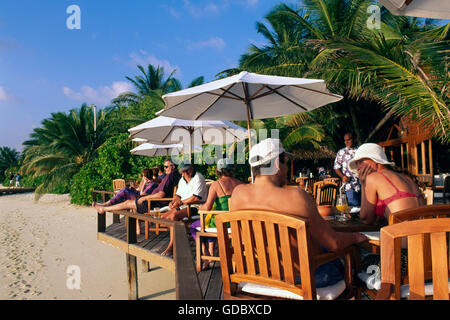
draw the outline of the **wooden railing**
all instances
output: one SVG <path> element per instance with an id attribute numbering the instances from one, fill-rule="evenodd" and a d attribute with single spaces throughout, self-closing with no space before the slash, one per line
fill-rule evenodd
<path id="1" fill-rule="evenodd" d="M 0 196 L 2 195 L 13 194 L 24 193 L 33 192 L 36 190 L 33 188 L 18 188 L 13 187 L 9 188 L 0 188 Z"/>
<path id="2" fill-rule="evenodd" d="M 187 239 L 186 230 L 184 223 L 135 213 L 123 210 L 110 212 L 118 216 L 123 215 L 126 220 L 126 244 L 137 244 L 136 224 L 136 220 L 145 221 L 151 223 L 156 223 L 173 228 L 174 242 L 174 251 L 173 258 L 175 266 L 176 299 L 190 299 L 201 300 L 203 296 L 197 274 L 195 270 L 194 261 L 188 238 Z M 126 252 L 129 289 L 129 299 L 137 299 L 137 278 L 136 257 Z M 98 214 L 98 233 L 106 233 L 106 213 L 104 214 Z"/>

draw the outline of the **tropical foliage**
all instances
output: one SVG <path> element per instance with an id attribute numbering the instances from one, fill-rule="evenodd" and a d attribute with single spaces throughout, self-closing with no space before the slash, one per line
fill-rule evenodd
<path id="1" fill-rule="evenodd" d="M 43 181 L 36 189 L 36 194 L 52 191 L 57 186 L 63 184 L 68 184 L 74 174 L 78 172 L 83 165 L 93 160 L 96 156 L 98 147 L 106 140 L 108 132 L 107 124 L 105 120 L 106 114 L 102 109 L 97 114 L 96 129 L 94 131 L 93 110 L 86 105 L 82 105 L 81 108 L 71 110 L 68 114 L 60 112 L 52 114 L 50 118 L 43 120 L 41 128 L 36 128 L 30 136 L 31 139 L 24 142 L 24 154 L 22 170 L 25 175 L 29 175 L 34 178 L 39 177 L 43 177 Z"/>
<path id="2" fill-rule="evenodd" d="M 341 147 L 344 133 L 354 131 L 357 143 L 380 141 L 385 135 L 384 127 L 402 116 L 407 116 L 432 129 L 436 139 L 444 146 L 450 142 L 449 79 L 449 24 L 442 25 L 431 20 L 394 16 L 382 8 L 379 27 L 374 28 L 367 9 L 378 2 L 371 0 L 302 0 L 300 6 L 281 4 L 274 7 L 265 17 L 265 22 L 256 22 L 256 31 L 266 39 L 265 45 L 250 45 L 240 58 L 238 67 L 220 72 L 218 78 L 238 73 L 243 70 L 264 74 L 325 79 L 331 91 L 344 97 L 340 102 L 322 107 L 311 112 L 272 119 L 255 120 L 251 126 L 255 129 L 277 129 L 285 147 L 304 159 L 333 158 L 334 152 Z M 20 160 L 16 151 L 8 148 L 0 148 L 0 178 L 7 169 L 18 165 L 25 176 L 23 181 L 37 188 L 37 193 L 53 191 L 70 192 L 74 203 L 89 204 L 92 200 L 92 189 L 111 190 L 111 180 L 119 177 L 135 179 L 141 169 L 162 163 L 162 158 L 133 157 L 129 151 L 133 145 L 126 134 L 129 128 L 156 117 L 156 113 L 164 107 L 162 95 L 182 89 L 181 82 L 174 77 L 175 70 L 166 75 L 162 66 L 138 66 L 139 75 L 125 77 L 134 87 L 134 92 L 126 92 L 111 101 L 111 105 L 96 113 L 97 127 L 94 131 L 93 110 L 86 105 L 67 113 L 59 112 L 44 120 L 41 127 L 34 130 L 25 146 Z M 215 165 L 205 165 L 198 168 L 208 178 L 214 178 Z M 249 166 L 237 166 L 237 174 L 242 180 L 249 176 Z M 203 84 L 203 77 L 199 77 L 190 82 L 189 87 Z M 447 159 L 441 151 L 438 159 Z M 247 123 L 237 123 L 245 127 Z"/>
<path id="3" fill-rule="evenodd" d="M 0 150 L 0 183 L 4 181 L 6 177 L 10 174 L 9 173 L 14 167 L 18 165 L 20 153 L 14 149 L 7 147 L 1 147 Z M 17 172 L 12 172 L 15 173 Z"/>

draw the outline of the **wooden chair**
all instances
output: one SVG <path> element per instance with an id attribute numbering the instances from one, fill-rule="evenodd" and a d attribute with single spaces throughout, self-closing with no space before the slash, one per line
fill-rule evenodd
<path id="1" fill-rule="evenodd" d="M 157 223 L 155 223 L 155 227 L 151 228 L 149 222 L 145 220 L 145 238 L 147 241 L 149 231 L 154 231 L 157 235 L 162 231 L 169 231 L 169 228 L 165 227 L 161 227 L 161 225 Z M 172 201 L 174 196 L 175 195 L 177 190 L 177 186 L 175 186 L 171 197 L 159 198 L 149 199 L 147 200 L 148 204 L 148 211 L 143 214 L 147 215 L 151 215 L 151 206 L 152 202 L 161 201 Z M 188 206 L 188 215 L 190 215 L 190 206 Z"/>
<path id="2" fill-rule="evenodd" d="M 335 206 L 336 202 L 336 197 L 338 190 L 338 186 L 336 183 L 330 182 L 318 186 L 318 187 L 315 199 L 317 205 L 328 205 Z"/>
<path id="3" fill-rule="evenodd" d="M 115 193 L 119 191 L 124 188 L 126 187 L 125 179 L 114 179 L 113 182 L 113 190 Z"/>
<path id="4" fill-rule="evenodd" d="M 330 182 L 336 183 L 340 188 L 341 183 L 341 179 L 339 178 L 333 178 L 335 177 L 331 178 L 331 177 L 329 178 L 325 178 L 323 181 L 327 183 Z"/>
<path id="5" fill-rule="evenodd" d="M 416 208 L 403 210 L 390 214 L 388 221 L 389 226 L 409 221 L 430 219 L 437 218 L 443 218 L 450 217 L 450 205 L 429 205 Z M 408 284 L 408 276 L 401 276 L 401 239 L 397 239 L 396 248 L 396 283 L 403 285 Z M 374 239 L 366 243 L 360 244 L 361 247 L 375 254 L 380 254 L 380 247 L 381 241 Z M 425 258 L 426 256 L 425 265 L 426 269 L 430 270 L 431 266 L 431 258 L 429 250 L 429 239 L 426 239 L 426 247 Z M 365 289 L 365 293 L 374 299 L 379 291 L 376 290 Z M 400 286 L 397 286 L 395 295 L 400 298 Z M 357 263 L 357 269 L 359 269 L 359 265 Z"/>
<path id="6" fill-rule="evenodd" d="M 220 214 L 228 212 L 229 211 L 199 211 L 201 224 L 200 225 L 200 230 L 197 231 L 196 236 L 196 268 L 197 272 L 202 272 L 202 261 L 206 260 L 219 261 L 221 260 L 218 256 L 214 256 L 214 252 L 211 252 L 211 256 L 202 256 L 201 239 L 208 237 L 213 238 L 217 238 L 217 229 L 206 230 L 205 223 L 205 219 L 209 213 L 216 216 Z"/>
<path id="7" fill-rule="evenodd" d="M 338 183 L 332 181 L 328 181 L 322 180 L 323 181 L 318 181 L 313 184 L 312 189 L 312 194 L 315 200 L 316 198 L 317 192 L 319 188 L 320 187 L 325 186 L 323 185 L 328 184 L 337 185 L 335 186 L 339 187 Z"/>
<path id="8" fill-rule="evenodd" d="M 294 299 L 316 299 L 318 291 L 325 288 L 316 289 L 314 275 L 314 271 L 318 266 L 341 257 L 345 259 L 345 279 L 337 284 L 342 285 L 340 292 L 348 288 L 348 294 L 352 294 L 351 262 L 354 247 L 352 246 L 340 252 L 323 254 L 312 257 L 310 248 L 311 242 L 307 220 L 294 216 L 266 211 L 248 210 L 243 210 L 221 214 L 216 217 L 216 223 L 218 234 L 218 243 L 223 285 L 224 299 L 242 298 L 247 299 L 251 297 L 264 298 L 264 296 L 250 293 L 244 291 L 248 284 L 258 284 L 277 293 L 281 293 L 278 297 L 282 296 Z M 301 278 L 301 284 L 296 283 L 296 278 L 299 274 Z M 228 233 L 227 222 L 231 225 L 231 234 Z"/>
<path id="9" fill-rule="evenodd" d="M 381 287 L 376 299 L 400 299 L 401 296 L 397 295 L 400 285 L 398 281 L 398 241 L 403 237 L 407 237 L 408 241 L 408 259 L 409 299 L 420 299 L 422 300 L 426 298 L 426 288 L 425 281 L 430 278 L 432 279 L 433 289 L 433 298 L 436 300 L 449 300 L 449 257 L 448 252 L 449 248 L 448 237 L 450 230 L 450 218 L 441 218 L 437 219 L 428 219 L 421 221 L 410 221 L 385 227 L 381 229 Z M 429 247 L 432 264 L 431 269 L 426 268 L 426 253 Z M 426 239 L 429 239 L 430 244 L 428 248 Z"/>

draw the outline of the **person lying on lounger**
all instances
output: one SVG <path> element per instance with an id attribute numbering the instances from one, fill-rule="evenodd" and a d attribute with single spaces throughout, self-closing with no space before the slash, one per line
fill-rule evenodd
<path id="1" fill-rule="evenodd" d="M 151 194 L 153 190 L 157 187 L 157 183 L 153 180 L 153 170 L 149 169 L 143 169 L 141 173 L 142 180 L 136 188 L 130 187 L 125 187 L 120 190 L 113 198 L 106 202 L 102 204 L 97 204 L 100 206 L 110 206 L 118 204 L 128 200 L 133 200 L 138 197 Z M 92 206 L 96 206 L 96 202 L 93 202 Z"/>
<path id="2" fill-rule="evenodd" d="M 177 170 L 176 165 L 168 158 L 164 163 L 164 167 L 166 175 L 159 185 L 148 195 L 142 196 L 133 200 L 129 200 L 110 206 L 103 206 L 96 204 L 94 206 L 98 213 L 102 214 L 107 211 L 114 211 L 131 209 L 143 214 L 148 212 L 148 199 L 167 198 L 172 197 L 174 188 L 177 184 L 181 177 Z M 151 208 L 160 207 L 160 208 L 168 205 L 170 201 L 151 201 Z M 137 233 L 140 234 L 140 224 L 137 222 Z"/>

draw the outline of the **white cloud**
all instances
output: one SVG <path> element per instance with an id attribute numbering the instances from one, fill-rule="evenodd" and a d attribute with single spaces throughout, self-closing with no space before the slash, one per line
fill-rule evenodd
<path id="1" fill-rule="evenodd" d="M 8 92 L 8 90 L 1 86 L 0 87 L 0 102 L 10 102 L 14 100 L 15 100 L 13 96 Z"/>
<path id="2" fill-rule="evenodd" d="M 109 105 L 112 99 L 116 98 L 119 95 L 124 92 L 133 90 L 133 87 L 130 83 L 117 81 L 118 82 L 113 82 L 111 86 L 100 86 L 99 88 L 95 88 L 88 86 L 82 86 L 78 92 L 68 87 L 63 87 L 63 92 L 68 98 L 82 102 L 91 103 L 101 106 Z"/>
<path id="3" fill-rule="evenodd" d="M 198 5 L 194 5 L 188 0 L 184 0 L 184 7 L 188 13 L 192 16 L 197 18 L 200 17 L 207 15 L 213 14 L 217 14 L 221 11 L 220 10 L 219 6 L 215 3 L 211 1 L 209 1 L 204 5 L 202 6 Z"/>
<path id="4" fill-rule="evenodd" d="M 213 48 L 221 52 L 226 45 L 225 41 L 222 38 L 218 37 L 211 37 L 211 38 L 207 40 L 194 42 L 190 41 L 187 41 L 189 50 L 196 50 L 206 48 Z"/>
<path id="5" fill-rule="evenodd" d="M 159 66 L 164 68 L 164 71 L 167 76 L 175 70 L 177 71 L 176 74 L 179 77 L 181 74 L 180 68 L 176 66 L 172 66 L 169 61 L 165 60 L 161 60 L 149 53 L 143 50 L 140 50 L 139 54 L 135 53 L 134 52 L 130 54 L 130 59 L 129 63 L 134 69 L 138 65 L 143 66 L 145 70 L 149 63 L 155 67 Z"/>

